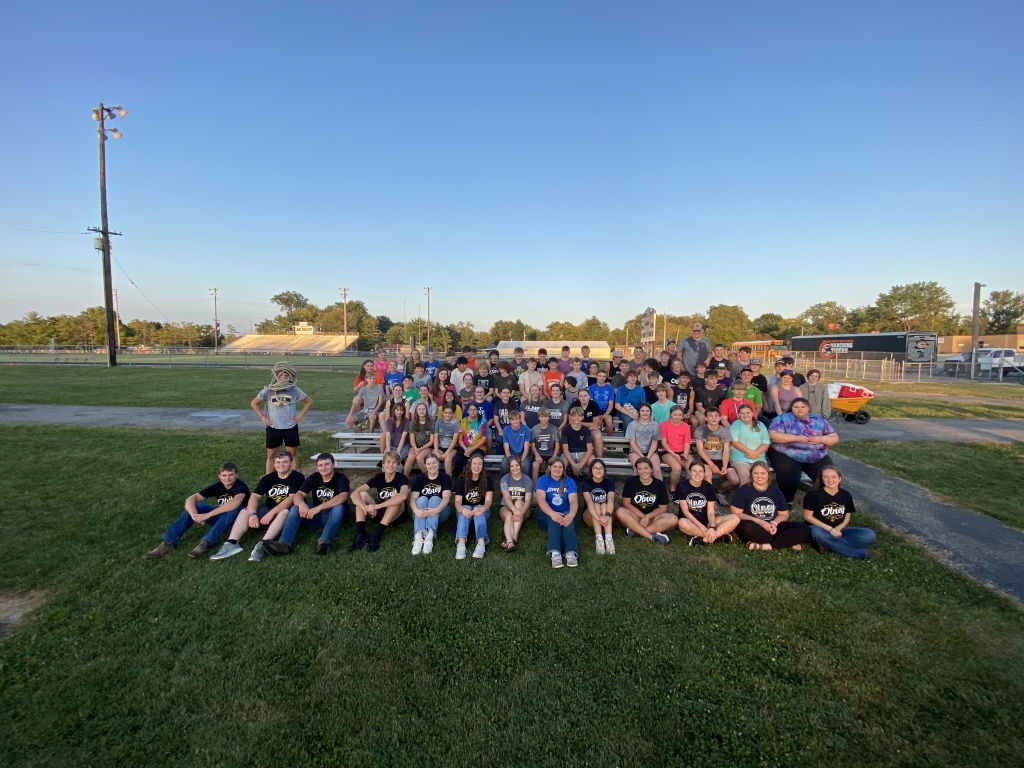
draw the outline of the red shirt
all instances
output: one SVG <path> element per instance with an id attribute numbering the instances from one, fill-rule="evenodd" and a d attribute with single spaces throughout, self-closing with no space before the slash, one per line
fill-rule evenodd
<path id="1" fill-rule="evenodd" d="M 757 406 L 752 402 L 744 398 L 739 404 L 734 398 L 729 398 L 719 403 L 719 408 L 722 418 L 730 423 L 739 421 L 738 409 L 745 404 L 749 405 L 753 412 L 755 419 L 758 412 Z"/>

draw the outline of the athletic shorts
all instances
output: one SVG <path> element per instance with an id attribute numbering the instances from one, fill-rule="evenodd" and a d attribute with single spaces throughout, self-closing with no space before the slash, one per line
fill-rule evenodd
<path id="1" fill-rule="evenodd" d="M 358 424 L 364 422 L 368 422 L 370 418 L 373 413 L 373 411 L 367 409 L 356 412 L 353 416 L 354 421 Z"/>
<path id="2" fill-rule="evenodd" d="M 277 448 L 283 445 L 287 447 L 299 447 L 300 443 L 298 425 L 295 425 L 289 429 L 278 429 L 271 427 L 266 427 L 266 447 L 269 449 Z"/>
<path id="3" fill-rule="evenodd" d="M 700 523 L 706 527 L 709 525 L 709 522 L 706 511 L 696 512 L 691 512 L 692 516 Z M 679 519 L 684 519 L 683 507 L 685 507 L 687 502 L 683 501 L 677 514 Z"/>

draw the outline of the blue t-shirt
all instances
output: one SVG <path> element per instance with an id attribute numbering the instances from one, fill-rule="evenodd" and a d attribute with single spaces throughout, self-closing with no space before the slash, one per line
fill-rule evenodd
<path id="1" fill-rule="evenodd" d="M 387 391 L 390 393 L 395 385 L 403 385 L 403 382 L 405 374 L 399 370 L 394 373 L 384 373 L 384 380 L 387 387 Z"/>
<path id="2" fill-rule="evenodd" d="M 425 371 L 431 378 L 435 377 L 436 372 L 440 365 L 440 361 L 436 360 L 428 360 L 424 361 Z"/>
<path id="3" fill-rule="evenodd" d="M 607 411 L 608 405 L 615 400 L 616 390 L 611 384 L 607 383 L 602 386 L 595 384 L 591 384 L 588 388 L 591 398 L 603 412 Z"/>
<path id="4" fill-rule="evenodd" d="M 545 499 L 548 505 L 553 511 L 561 514 L 569 511 L 569 494 L 577 493 L 577 486 L 571 478 L 564 478 L 564 492 L 558 493 L 563 481 L 555 481 L 546 474 L 540 477 L 536 485 L 536 492 L 545 492 Z"/>
<path id="5" fill-rule="evenodd" d="M 646 396 L 643 388 L 639 386 L 634 387 L 631 391 L 626 385 L 621 385 L 616 392 L 616 403 L 625 406 L 631 404 L 638 411 L 641 405 L 646 403 Z"/>
<path id="6" fill-rule="evenodd" d="M 467 411 L 469 404 L 474 404 L 478 407 L 481 419 L 488 423 L 492 420 L 494 413 L 494 409 L 492 403 L 487 400 L 480 402 L 473 400 L 463 408 L 464 414 Z"/>
<path id="7" fill-rule="evenodd" d="M 521 456 L 531 433 L 530 428 L 521 423 L 518 431 L 513 431 L 512 426 L 505 426 L 502 433 L 505 444 L 509 446 L 510 454 Z"/>

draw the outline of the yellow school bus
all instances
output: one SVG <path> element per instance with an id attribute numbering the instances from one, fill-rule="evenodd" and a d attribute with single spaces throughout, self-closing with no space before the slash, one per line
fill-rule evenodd
<path id="1" fill-rule="evenodd" d="M 737 351 L 742 347 L 750 347 L 752 356 L 761 358 L 763 366 L 770 366 L 774 364 L 775 359 L 786 355 L 789 351 L 787 343 L 782 340 L 764 339 L 749 341 L 742 341 L 733 343 L 731 347 L 732 351 Z"/>

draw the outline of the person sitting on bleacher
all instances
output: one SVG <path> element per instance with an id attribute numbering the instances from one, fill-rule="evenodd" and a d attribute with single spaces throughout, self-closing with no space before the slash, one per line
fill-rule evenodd
<path id="1" fill-rule="evenodd" d="M 643 388 L 637 386 L 637 371 L 630 369 L 625 373 L 625 383 L 616 390 L 615 408 L 625 430 L 631 422 L 637 418 L 640 406 L 646 402 Z"/>
<path id="2" fill-rule="evenodd" d="M 367 378 L 354 397 L 350 411 L 346 418 L 346 425 L 357 432 L 362 432 L 362 422 L 367 422 L 370 432 L 374 431 L 379 413 L 384 406 L 385 394 L 384 387 L 379 384 L 372 383 L 375 378 Z M 374 376 L 377 372 L 370 370 L 369 377 Z M 372 361 L 367 362 L 372 368 Z"/>
<path id="3" fill-rule="evenodd" d="M 663 479 L 661 463 L 658 451 L 660 444 L 661 436 L 660 425 L 653 421 L 651 406 L 643 402 L 639 407 L 637 418 L 629 423 L 625 431 L 625 437 L 629 444 L 630 449 L 628 457 L 631 464 L 635 467 L 640 459 L 644 459 L 651 464 L 653 475 L 659 480 Z"/>
<path id="4" fill-rule="evenodd" d="M 603 455 L 603 440 L 602 436 L 603 412 L 591 398 L 589 389 L 580 389 L 577 397 L 571 404 L 572 408 L 579 407 L 583 412 L 583 426 L 590 430 L 594 449 L 594 456 L 600 459 Z"/>
<path id="5" fill-rule="evenodd" d="M 560 429 L 567 421 L 568 413 L 571 407 L 570 403 L 563 398 L 563 391 L 562 386 L 558 383 L 552 383 L 550 387 L 551 395 L 548 399 L 544 401 L 544 405 L 549 411 L 551 424 Z"/>
<path id="6" fill-rule="evenodd" d="M 607 436 L 613 436 L 613 415 L 615 408 L 616 390 L 608 381 L 608 372 L 600 368 L 596 375 L 596 382 L 587 387 L 590 397 L 602 412 L 601 420 Z"/>
<path id="7" fill-rule="evenodd" d="M 826 419 L 810 414 L 808 401 L 802 397 L 791 401 L 791 412 L 776 417 L 769 426 L 769 434 L 772 444 L 766 455 L 776 473 L 776 480 L 787 501 L 791 503 L 800 484 L 801 473 L 805 473 L 812 478 L 816 478 L 823 468 L 833 464 L 828 454 L 828 447 L 834 445 L 839 441 L 839 437 Z"/>

